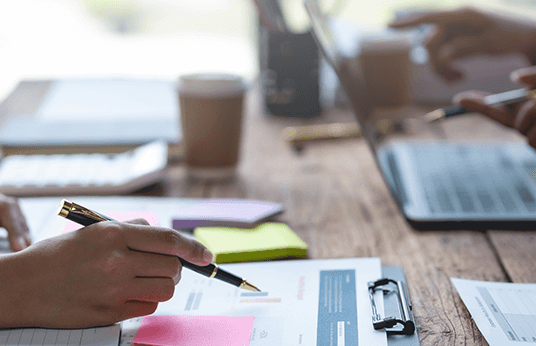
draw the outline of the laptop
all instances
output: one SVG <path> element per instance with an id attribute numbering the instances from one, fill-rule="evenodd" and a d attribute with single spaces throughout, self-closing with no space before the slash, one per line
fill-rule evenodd
<path id="1" fill-rule="evenodd" d="M 343 48 L 341 34 L 336 29 L 336 20 L 323 14 L 317 0 L 303 0 L 312 24 L 312 30 L 317 44 L 325 59 L 333 68 L 352 107 L 363 135 L 375 157 L 378 166 L 400 209 L 410 224 L 417 229 L 536 229 L 536 152 L 524 142 L 474 141 L 453 141 L 393 139 L 383 134 L 378 127 L 378 121 L 373 118 L 373 110 L 367 101 L 367 90 L 356 63 L 356 49 Z"/>

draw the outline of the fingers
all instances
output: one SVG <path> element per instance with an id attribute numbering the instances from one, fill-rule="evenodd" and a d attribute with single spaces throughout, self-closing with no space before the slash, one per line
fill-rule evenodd
<path id="1" fill-rule="evenodd" d="M 487 54 L 488 47 L 482 38 L 475 36 L 461 36 L 442 43 L 439 47 L 433 48 L 434 55 L 431 59 L 437 73 L 444 76 L 447 81 L 454 82 L 463 78 L 463 73 L 451 65 L 453 61 L 480 54 Z"/>
<path id="2" fill-rule="evenodd" d="M 452 66 L 452 61 L 479 53 L 486 49 L 484 40 L 481 37 L 484 31 L 489 25 L 490 21 L 489 16 L 479 10 L 469 7 L 464 7 L 449 11 L 431 11 L 418 13 L 414 15 L 396 19 L 388 25 L 394 28 L 403 28 L 426 24 L 432 24 L 433 26 L 424 41 L 426 45 L 430 58 L 430 62 L 434 71 L 441 76 L 448 82 L 455 82 L 460 80 L 464 77 L 462 71 Z"/>
<path id="3" fill-rule="evenodd" d="M 454 20 L 458 21 L 456 17 L 452 15 L 452 12 L 448 11 L 424 11 L 399 18 L 396 18 L 388 23 L 388 26 L 392 28 L 404 28 L 411 27 L 424 24 L 438 24 Z"/>
<path id="4" fill-rule="evenodd" d="M 509 127 L 513 127 L 513 120 L 514 118 L 512 112 L 503 106 L 498 104 L 494 105 L 487 105 L 485 101 L 485 97 L 490 94 L 480 91 L 469 91 L 465 92 L 459 93 L 454 96 L 454 103 L 460 105 L 470 111 L 480 113 Z"/>
<path id="5" fill-rule="evenodd" d="M 456 104 L 462 105 L 461 103 L 475 102 L 480 103 L 484 103 L 485 97 L 490 95 L 492 94 L 487 92 L 476 90 L 468 90 L 470 91 L 466 91 L 458 93 L 453 97 L 453 102 Z"/>
<path id="6" fill-rule="evenodd" d="M 532 147 L 536 148 L 536 100 L 531 100 L 521 105 L 513 122 L 513 127 L 527 137 L 528 142 Z M 531 66 L 513 71 L 510 76 L 512 81 L 525 84 L 531 89 L 536 88 L 536 66 Z"/>
<path id="7" fill-rule="evenodd" d="M 152 314 L 156 311 L 159 302 L 163 302 L 171 299 L 174 293 L 175 284 L 171 279 L 153 278 L 149 279 L 145 278 L 139 278 L 133 281 L 134 283 L 127 294 L 127 300 L 120 304 L 119 308 L 115 308 L 116 312 L 112 322 L 122 321 L 128 319 Z"/>
<path id="8" fill-rule="evenodd" d="M 527 137 L 528 142 L 532 147 L 536 148 L 536 100 L 532 100 L 524 103 L 516 110 L 512 110 L 500 105 L 487 105 L 485 101 L 485 97 L 487 93 L 475 91 L 458 93 L 454 98 L 454 102 L 469 110 L 483 114 L 497 121 L 506 126 L 514 128 Z"/>
<path id="9" fill-rule="evenodd" d="M 531 147 L 536 148 L 536 127 L 533 127 L 527 134 L 527 138 L 528 142 Z"/>
<path id="10" fill-rule="evenodd" d="M 135 219 L 134 219 L 126 221 L 125 222 L 132 224 L 146 225 L 150 225 L 148 221 L 142 218 L 137 218 Z"/>
<path id="11" fill-rule="evenodd" d="M 135 276 L 140 277 L 161 277 L 176 278 L 182 268 L 182 266 L 177 256 L 162 255 L 158 254 L 134 251 L 132 251 L 130 255 L 132 269 L 131 269 Z"/>
<path id="12" fill-rule="evenodd" d="M 393 28 L 404 28 L 424 24 L 449 24 L 474 20 L 475 18 L 476 11 L 469 7 L 462 8 L 450 11 L 444 11 L 440 10 L 436 11 L 425 11 L 401 18 L 397 18 L 390 22 L 388 25 Z"/>
<path id="13" fill-rule="evenodd" d="M 536 66 L 533 66 L 529 67 L 518 69 L 512 72 L 510 75 L 511 80 L 517 83 L 522 83 L 530 87 L 531 88 L 536 88 Z"/>
<path id="14" fill-rule="evenodd" d="M 529 134 L 536 126 L 536 100 L 532 100 L 523 104 L 520 108 L 514 120 L 513 127 L 517 129 L 519 132 L 528 137 L 530 137 Z"/>
<path id="15" fill-rule="evenodd" d="M 199 265 L 208 265 L 212 260 L 213 255 L 206 247 L 196 240 L 185 236 L 174 230 L 168 228 L 129 224 L 127 233 L 125 232 L 126 245 L 131 249 L 144 252 L 149 252 L 176 256 L 180 257 L 189 262 Z"/>
<path id="16" fill-rule="evenodd" d="M 459 80 L 463 77 L 463 73 L 451 66 L 451 61 L 443 53 L 445 42 L 445 38 L 447 34 L 446 27 L 438 26 L 426 37 L 426 47 L 430 57 L 430 62 L 432 67 L 435 72 L 446 79 L 447 81 L 452 82 Z"/>
<path id="17" fill-rule="evenodd" d="M 478 54 L 486 53 L 487 47 L 483 39 L 475 36 L 466 36 L 464 37 L 458 37 L 451 40 L 445 43 L 441 49 L 439 53 L 439 61 L 446 63 L 455 60 L 460 59 Z"/>
<path id="18" fill-rule="evenodd" d="M 17 236 L 9 235 L 8 238 L 9 243 L 12 251 L 17 252 L 25 249 L 31 245 L 32 243 L 31 239 L 27 236 Z"/>
<path id="19" fill-rule="evenodd" d="M 0 194 L 0 225 L 6 229 L 8 233 L 8 238 L 12 251 L 20 251 L 31 245 L 31 240 L 28 227 L 24 216 L 16 199 L 9 197 Z"/>

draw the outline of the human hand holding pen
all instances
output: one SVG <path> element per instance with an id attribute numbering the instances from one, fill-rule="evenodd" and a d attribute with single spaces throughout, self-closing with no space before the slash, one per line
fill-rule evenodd
<path id="1" fill-rule="evenodd" d="M 180 279 L 182 268 L 178 256 L 198 265 L 209 265 L 213 255 L 200 243 L 168 228 L 149 226 L 146 221 L 139 219 L 128 222 L 99 222 L 68 233 L 39 242 L 23 251 L 7 255 L 1 263 L 5 264 L 0 270 L 0 279 L 2 286 L 0 301 L 0 327 L 82 328 L 107 325 L 126 319 L 153 313 L 160 302 L 168 300 L 173 296 L 175 285 Z"/>
<path id="2" fill-rule="evenodd" d="M 509 107 L 499 104 L 487 104 L 483 99 L 490 94 L 483 91 L 465 91 L 454 96 L 454 102 L 470 111 L 477 112 L 487 116 L 492 119 L 508 127 L 514 128 L 527 137 L 528 142 L 532 147 L 536 148 L 536 100 L 532 99 L 513 107 Z M 536 89 L 536 67 L 529 67 L 516 70 L 511 74 L 511 78 L 514 82 L 526 85 L 528 89 Z"/>

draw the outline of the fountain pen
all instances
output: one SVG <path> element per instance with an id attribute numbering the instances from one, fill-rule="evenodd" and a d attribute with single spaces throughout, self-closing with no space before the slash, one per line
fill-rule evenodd
<path id="1" fill-rule="evenodd" d="M 115 220 L 102 214 L 89 209 L 70 201 L 63 199 L 60 204 L 58 211 L 59 216 L 61 216 L 79 224 L 86 226 L 102 221 L 115 221 Z M 211 278 L 215 278 L 246 290 L 255 291 L 261 291 L 256 287 L 249 283 L 244 279 L 239 277 L 220 268 L 215 263 L 205 266 L 198 266 L 182 259 L 179 257 L 180 262 L 183 266 L 207 277 Z"/>

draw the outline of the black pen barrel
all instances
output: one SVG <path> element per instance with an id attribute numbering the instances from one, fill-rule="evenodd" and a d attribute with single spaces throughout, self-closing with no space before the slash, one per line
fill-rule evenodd
<path id="1" fill-rule="evenodd" d="M 68 219 L 79 224 L 84 226 L 88 226 L 93 224 L 99 221 L 97 221 L 88 217 L 84 215 L 81 215 L 70 213 L 67 218 Z"/>
<path id="2" fill-rule="evenodd" d="M 199 266 L 191 263 L 179 257 L 181 264 L 185 267 L 205 276 L 209 277 L 213 275 L 214 270 L 216 267 L 215 265 L 211 263 L 210 265 L 204 266 Z"/>
<path id="3" fill-rule="evenodd" d="M 243 279 L 232 274 L 220 268 L 219 269 L 217 273 L 216 272 L 215 278 L 233 285 L 239 287 L 243 284 Z"/>
<path id="4" fill-rule="evenodd" d="M 460 106 L 456 105 L 453 105 L 442 109 L 444 110 L 445 116 L 445 117 L 449 117 L 459 115 L 464 114 L 468 111 L 466 109 Z"/>
<path id="5" fill-rule="evenodd" d="M 205 276 L 209 277 L 213 277 L 238 287 L 242 284 L 243 279 L 240 278 L 222 269 L 216 265 L 212 263 L 206 266 L 198 266 L 187 261 L 181 258 L 178 258 L 183 266 L 184 267 L 194 271 Z"/>

